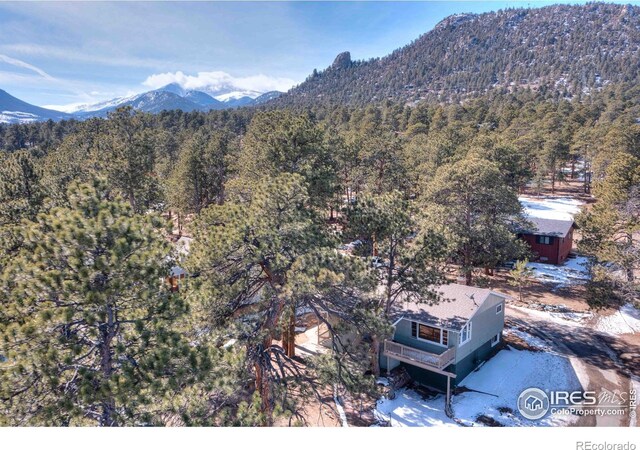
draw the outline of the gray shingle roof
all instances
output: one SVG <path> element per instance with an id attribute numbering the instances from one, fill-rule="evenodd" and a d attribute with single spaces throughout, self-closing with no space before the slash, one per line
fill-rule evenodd
<path id="1" fill-rule="evenodd" d="M 526 217 L 526 219 L 534 225 L 534 229 L 520 230 L 521 233 L 538 235 L 549 236 L 565 237 L 575 222 L 571 220 L 562 220 L 533 217 Z"/>
<path id="2" fill-rule="evenodd" d="M 436 290 L 441 294 L 441 300 L 436 304 L 432 305 L 407 301 L 400 302 L 393 314 L 398 319 L 402 318 L 421 322 L 454 330 L 458 330 L 463 327 L 488 297 L 492 293 L 501 297 L 506 297 L 505 295 L 486 289 L 457 284 L 440 285 Z"/>

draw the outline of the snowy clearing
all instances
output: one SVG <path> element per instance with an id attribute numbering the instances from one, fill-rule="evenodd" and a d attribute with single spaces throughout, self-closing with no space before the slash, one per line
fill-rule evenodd
<path id="1" fill-rule="evenodd" d="M 545 283 L 552 283 L 557 285 L 553 289 L 583 283 L 589 280 L 590 276 L 587 268 L 588 258 L 581 256 L 568 259 L 561 265 L 556 265 L 531 262 L 526 265 L 533 270 L 533 278 Z"/>
<path id="2" fill-rule="evenodd" d="M 640 311 L 630 304 L 626 304 L 613 314 L 608 316 L 604 316 L 599 318 L 595 326 L 596 330 L 613 335 L 636 333 L 640 333 Z"/>
<path id="3" fill-rule="evenodd" d="M 482 416 L 488 417 L 505 426 L 566 426 L 576 421 L 577 416 L 551 415 L 537 421 L 531 421 L 523 418 L 516 411 L 517 398 L 524 389 L 531 387 L 537 387 L 541 389 L 563 389 L 572 390 L 582 388 L 569 360 L 565 357 L 547 352 L 522 351 L 507 347 L 487 362 L 479 369 L 466 377 L 460 385 L 471 390 L 454 396 L 452 400 L 452 408 L 455 416 L 459 423 L 444 414 L 445 400 L 444 395 L 440 394 L 430 398 L 423 398 L 415 391 L 408 389 L 402 389 L 396 392 L 396 397 L 392 400 L 384 398 L 378 401 L 374 414 L 380 421 L 387 421 L 393 426 L 419 427 L 436 426 L 485 426 L 477 420 Z M 535 338 L 529 336 L 531 342 L 535 342 Z"/>
<path id="4" fill-rule="evenodd" d="M 518 198 L 523 207 L 526 216 L 559 220 L 572 220 L 576 214 L 580 213 L 580 207 L 584 204 L 582 201 L 569 197 L 547 197 L 541 198 L 522 196 Z"/>

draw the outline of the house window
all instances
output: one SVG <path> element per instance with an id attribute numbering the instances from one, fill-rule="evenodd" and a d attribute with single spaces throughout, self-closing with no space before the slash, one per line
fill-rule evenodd
<path id="1" fill-rule="evenodd" d="M 441 337 L 441 329 L 425 325 L 419 324 L 418 333 L 418 337 L 425 340 L 433 342 L 440 343 Z"/>
<path id="2" fill-rule="evenodd" d="M 502 312 L 503 308 L 503 304 L 501 303 L 496 306 L 496 314 L 500 314 Z"/>
<path id="3" fill-rule="evenodd" d="M 491 343 L 491 347 L 493 347 L 499 343 L 500 341 L 500 334 L 498 334 L 493 337 L 492 336 Z"/>
<path id="4" fill-rule="evenodd" d="M 460 334 L 460 345 L 462 345 L 467 342 L 471 339 L 472 331 L 472 322 L 469 322 L 461 329 Z"/>
<path id="5" fill-rule="evenodd" d="M 412 336 L 416 338 L 444 346 L 448 346 L 448 331 L 441 328 L 438 328 L 422 324 L 415 322 L 411 322 L 412 330 Z"/>
<path id="6" fill-rule="evenodd" d="M 536 236 L 536 241 L 538 244 L 551 245 L 553 242 L 553 237 L 549 236 Z"/>

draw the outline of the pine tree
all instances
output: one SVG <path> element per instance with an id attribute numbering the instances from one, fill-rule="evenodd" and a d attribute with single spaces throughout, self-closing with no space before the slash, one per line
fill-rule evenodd
<path id="1" fill-rule="evenodd" d="M 524 250 L 524 245 L 516 239 L 513 228 L 521 212 L 521 206 L 514 190 L 507 186 L 496 165 L 483 159 L 470 158 L 443 166 L 438 171 L 434 179 L 425 186 L 423 203 L 432 224 L 442 226 L 453 250 L 452 257 L 459 266 L 469 286 L 472 281 L 473 270 L 477 267 L 493 268 L 499 262 L 519 257 Z"/>
<path id="2" fill-rule="evenodd" d="M 518 289 L 518 294 L 520 302 L 522 302 L 524 298 L 523 295 L 523 290 L 530 282 L 530 280 L 533 275 L 533 269 L 526 266 L 530 262 L 526 259 L 516 261 L 515 267 L 509 274 L 511 278 L 508 283 Z"/>
<path id="3" fill-rule="evenodd" d="M 440 300 L 434 287 L 446 283 L 444 268 L 447 246 L 443 235 L 434 230 L 422 227 L 415 208 L 397 191 L 375 196 L 363 195 L 351 206 L 347 210 L 347 233 L 366 242 L 366 248 L 370 249 L 378 281 L 379 293 L 375 311 L 383 320 L 389 320 L 398 303 L 404 301 L 433 304 Z M 376 376 L 379 372 L 379 338 L 384 337 L 373 334 L 371 338 L 371 369 Z"/>
<path id="4" fill-rule="evenodd" d="M 103 182 L 96 181 L 92 184 L 74 186 L 69 193 L 70 206 L 54 208 L 49 212 L 41 214 L 24 229 L 24 244 L 19 254 L 3 272 L 0 295 L 3 313 L 0 324 L 0 353 L 5 358 L 0 375 L 1 420 L 6 425 L 99 425 L 103 426 L 159 424 L 164 413 L 161 401 L 166 394 L 182 389 L 197 378 L 199 370 L 208 367 L 207 350 L 190 345 L 172 326 L 186 311 L 185 303 L 168 289 L 163 281 L 168 271 L 170 250 L 163 236 L 163 222 L 152 215 L 138 216 L 127 203 L 111 197 Z"/>
<path id="5" fill-rule="evenodd" d="M 304 180 L 300 175 L 284 174 L 274 178 L 266 178 L 258 182 L 250 197 L 221 205 L 212 205 L 203 210 L 194 227 L 194 241 L 186 264 L 190 272 L 199 274 L 190 294 L 194 303 L 201 304 L 209 321 L 209 328 L 225 330 L 245 349 L 246 365 L 251 368 L 265 424 L 270 425 L 277 410 L 292 410 L 286 387 L 300 377 L 297 367 L 291 358 L 295 353 L 294 330 L 296 308 L 305 307 L 314 312 L 318 320 L 328 326 L 334 338 L 334 349 L 339 355 L 342 349 L 339 336 L 325 317 L 326 311 L 355 326 L 370 327 L 372 322 L 360 320 L 369 305 L 366 292 L 373 289 L 375 283 L 360 260 L 340 255 L 334 249 L 336 244 L 311 206 Z"/>
<path id="6" fill-rule="evenodd" d="M 156 205 L 159 200 L 160 189 L 155 171 L 156 157 L 153 139 L 149 128 L 145 123 L 145 116 L 139 113 L 133 113 L 131 107 L 124 107 L 110 113 L 108 126 L 97 140 L 97 149 L 94 153 L 94 157 L 101 168 L 102 173 L 106 174 L 109 184 L 127 199 L 136 212 L 143 212 Z"/>
<path id="7" fill-rule="evenodd" d="M 274 177 L 283 173 L 300 174 L 309 186 L 310 200 L 315 207 L 325 208 L 333 201 L 335 193 L 338 188 L 335 167 L 335 161 L 327 146 L 321 129 L 307 116 L 295 114 L 289 111 L 271 111 L 258 114 L 254 117 L 244 138 L 242 148 L 233 167 L 237 172 L 236 189 L 241 192 L 247 185 L 266 176 Z"/>
<path id="8" fill-rule="evenodd" d="M 640 159 L 626 153 L 618 153 L 606 170 L 606 177 L 595 184 L 594 191 L 597 201 L 591 209 L 580 214 L 577 219 L 582 235 L 579 245 L 581 251 L 596 258 L 596 265 L 594 272 L 594 283 L 599 284 L 601 288 L 594 288 L 589 292 L 600 295 L 590 297 L 593 304 L 607 305 L 607 297 L 613 299 L 622 297 L 633 300 L 638 298 L 638 284 L 637 273 L 640 268 L 640 242 L 637 235 L 640 230 Z M 623 275 L 617 275 L 616 271 L 621 271 Z M 614 288 L 618 294 L 613 295 Z"/>

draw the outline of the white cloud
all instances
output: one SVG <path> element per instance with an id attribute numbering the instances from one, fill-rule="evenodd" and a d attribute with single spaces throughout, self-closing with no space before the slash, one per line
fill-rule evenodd
<path id="1" fill-rule="evenodd" d="M 39 75 L 43 78 L 50 81 L 55 81 L 55 78 L 51 76 L 43 70 L 39 68 L 21 60 L 13 58 L 3 54 L 0 54 L 0 62 L 3 62 L 12 65 L 16 67 L 27 69 L 32 71 Z"/>
<path id="2" fill-rule="evenodd" d="M 62 105 L 57 105 L 53 104 L 49 105 L 43 105 L 42 107 L 44 108 L 67 113 L 72 113 L 76 111 L 80 108 L 86 105 L 87 104 L 83 102 L 79 102 L 77 103 L 73 103 Z"/>
<path id="3" fill-rule="evenodd" d="M 261 92 L 262 93 L 275 90 L 280 91 L 286 91 L 296 84 L 294 80 L 286 78 L 274 77 L 267 76 L 262 74 L 244 77 L 235 77 L 225 72 L 220 71 L 204 72 L 198 72 L 197 75 L 188 75 L 180 71 L 171 73 L 171 72 L 150 75 L 143 83 L 144 85 L 153 89 L 157 89 L 172 83 L 176 83 L 185 89 L 206 89 L 210 91 L 237 90 Z"/>

